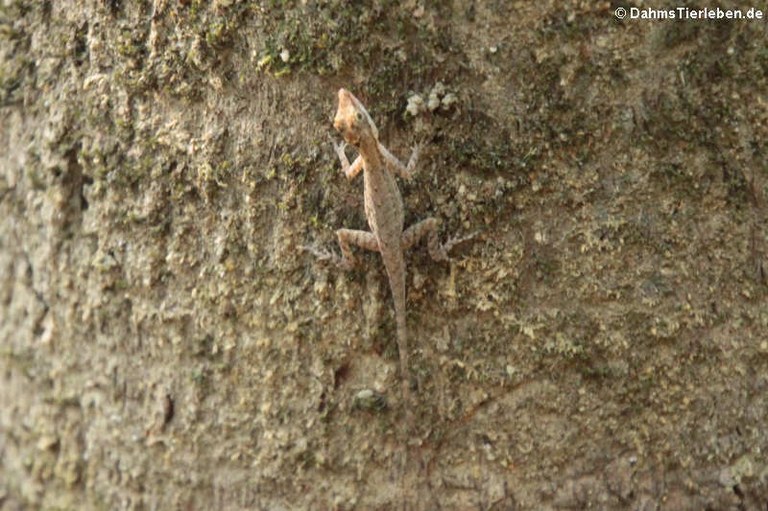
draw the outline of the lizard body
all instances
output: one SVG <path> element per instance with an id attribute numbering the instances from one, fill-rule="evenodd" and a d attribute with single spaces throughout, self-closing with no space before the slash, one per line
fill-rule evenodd
<path id="1" fill-rule="evenodd" d="M 346 143 L 354 146 L 360 153 L 351 165 L 345 153 L 345 144 L 334 145 L 345 174 L 351 180 L 362 170 L 364 175 L 364 206 L 366 216 L 371 232 L 357 230 L 341 229 L 336 231 L 342 258 L 331 253 L 310 248 L 313 253 L 322 259 L 331 260 L 344 269 L 352 268 L 356 263 L 350 245 L 355 245 L 380 253 L 387 273 L 394 303 L 403 397 L 409 424 L 413 421 L 409 395 L 410 375 L 408 364 L 408 341 L 406 323 L 406 270 L 404 252 L 427 234 L 429 253 L 434 260 L 443 261 L 448 259 L 447 252 L 453 245 L 468 238 L 457 239 L 441 245 L 437 237 L 438 219 L 428 218 L 404 230 L 404 211 L 403 202 L 395 178 L 395 173 L 409 180 L 418 158 L 419 147 L 415 146 L 408 164 L 404 165 L 379 142 L 378 130 L 363 104 L 343 87 L 338 93 L 339 106 L 334 119 L 334 128 L 340 132 Z"/>

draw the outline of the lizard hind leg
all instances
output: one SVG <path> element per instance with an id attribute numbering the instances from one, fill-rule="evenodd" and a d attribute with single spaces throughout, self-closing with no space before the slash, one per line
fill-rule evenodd
<path id="1" fill-rule="evenodd" d="M 328 261 L 344 270 L 350 270 L 356 265 L 356 261 L 350 245 L 355 245 L 373 251 L 379 251 L 379 245 L 374 235 L 370 232 L 360 230 L 340 229 L 336 231 L 340 249 L 342 253 L 341 257 L 329 250 L 312 246 L 301 246 L 302 249 L 311 253 L 322 261 Z"/>
<path id="2" fill-rule="evenodd" d="M 409 249 L 421 240 L 424 236 L 428 236 L 427 242 L 429 253 L 433 260 L 438 261 L 446 261 L 450 259 L 448 253 L 454 245 L 470 239 L 474 238 L 475 234 L 457 238 L 451 238 L 446 243 L 441 244 L 438 237 L 438 231 L 440 224 L 440 220 L 434 217 L 430 217 L 411 226 L 405 230 L 402 236 L 402 247 L 404 251 Z"/>
<path id="3" fill-rule="evenodd" d="M 373 233 L 367 231 L 347 229 L 343 228 L 337 230 L 336 233 L 342 254 L 341 259 L 336 263 L 344 269 L 349 269 L 355 266 L 356 260 L 351 249 L 352 244 L 371 251 L 379 251 L 379 245 L 377 240 Z"/>

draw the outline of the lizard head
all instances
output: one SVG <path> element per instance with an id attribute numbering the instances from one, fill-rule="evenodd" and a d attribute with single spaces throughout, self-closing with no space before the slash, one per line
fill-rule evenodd
<path id="1" fill-rule="evenodd" d="M 339 105 L 334 120 L 334 128 L 341 133 L 346 142 L 355 146 L 360 145 L 363 140 L 372 138 L 378 142 L 378 130 L 363 104 L 351 93 L 342 87 L 338 93 Z"/>

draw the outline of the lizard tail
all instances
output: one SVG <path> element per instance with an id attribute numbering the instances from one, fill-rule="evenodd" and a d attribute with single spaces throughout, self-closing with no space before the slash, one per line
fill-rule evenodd
<path id="1" fill-rule="evenodd" d="M 409 429 L 413 421 L 413 416 L 412 403 L 410 397 L 410 385 L 409 350 L 406 317 L 406 309 L 405 272 L 403 271 L 397 281 L 393 283 L 392 290 L 394 301 L 398 347 L 400 366 L 403 404 L 405 411 L 407 424 Z"/>
<path id="2" fill-rule="evenodd" d="M 398 347 L 402 376 L 405 385 L 406 390 L 409 386 L 408 378 L 409 378 L 408 356 L 409 352 L 408 344 L 405 303 L 405 293 L 402 293 L 402 298 L 395 298 L 395 308 L 396 324 Z"/>

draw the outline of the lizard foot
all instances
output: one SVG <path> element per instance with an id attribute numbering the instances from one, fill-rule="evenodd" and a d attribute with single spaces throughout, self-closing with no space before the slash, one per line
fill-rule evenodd
<path id="1" fill-rule="evenodd" d="M 336 254 L 329 250 L 315 246 L 304 245 L 300 247 L 302 251 L 309 252 L 321 261 L 329 261 L 334 262 L 340 258 Z"/>
<path id="2" fill-rule="evenodd" d="M 464 242 L 469 241 L 477 237 L 480 233 L 480 231 L 475 231 L 467 235 L 458 237 L 452 237 L 447 240 L 442 246 L 443 251 L 446 255 L 454 246 Z"/>
<path id="3" fill-rule="evenodd" d="M 354 266 L 354 262 L 352 262 L 339 256 L 333 252 L 329 250 L 315 246 L 304 245 L 300 247 L 302 251 L 308 252 L 315 256 L 319 260 L 323 262 L 328 262 L 345 270 L 349 270 Z"/>
<path id="4" fill-rule="evenodd" d="M 414 171 L 419 160 L 421 152 L 424 146 L 424 142 L 419 142 L 411 147 L 412 152 L 406 167 L 406 172 L 411 173 Z"/>
<path id="5" fill-rule="evenodd" d="M 332 141 L 334 149 L 334 150 L 338 156 L 342 161 L 346 158 L 346 155 L 345 150 L 347 145 L 346 142 L 337 143 L 334 141 Z"/>

